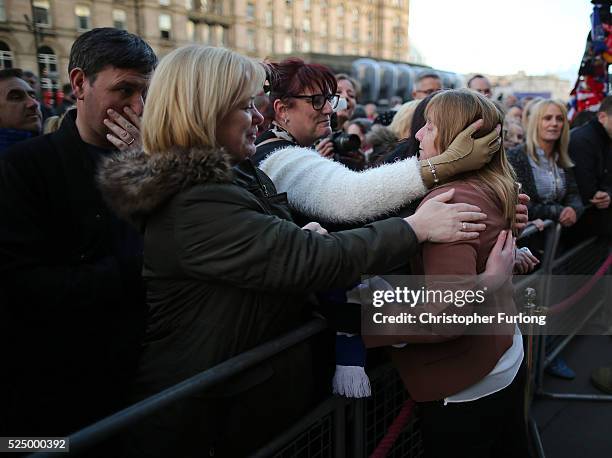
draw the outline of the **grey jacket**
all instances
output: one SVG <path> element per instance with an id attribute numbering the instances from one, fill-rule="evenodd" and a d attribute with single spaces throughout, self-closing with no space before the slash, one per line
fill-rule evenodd
<path id="1" fill-rule="evenodd" d="M 529 216 L 531 220 L 536 219 L 549 219 L 557 221 L 563 208 L 569 206 L 575 210 L 578 219 L 584 211 L 584 207 L 581 200 L 572 168 L 564 168 L 566 183 L 566 191 L 563 199 L 558 202 L 543 202 L 541 198 L 538 194 L 531 167 L 525 149 L 525 145 L 521 145 L 507 152 L 508 159 L 516 173 L 518 182 L 522 184 L 522 192 L 526 193 L 531 199 L 528 205 Z"/>

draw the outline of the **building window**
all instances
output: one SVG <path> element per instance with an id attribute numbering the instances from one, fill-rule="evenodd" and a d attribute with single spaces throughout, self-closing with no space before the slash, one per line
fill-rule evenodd
<path id="1" fill-rule="evenodd" d="M 194 4 L 193 0 L 185 0 L 185 8 L 188 10 L 193 10 L 194 6 Z"/>
<path id="2" fill-rule="evenodd" d="M 164 6 L 169 6 L 170 4 L 170 0 L 159 0 L 159 5 Z"/>
<path id="3" fill-rule="evenodd" d="M 172 23 L 170 14 L 159 14 L 159 21 L 160 37 L 163 39 L 170 39 L 171 35 Z"/>
<path id="4" fill-rule="evenodd" d="M 256 38 L 255 31 L 252 29 L 248 29 L 247 32 L 247 48 L 249 52 L 254 52 L 256 49 Z"/>
<path id="5" fill-rule="evenodd" d="M 303 7 L 304 11 L 310 11 L 311 7 L 311 3 L 310 0 L 304 0 L 303 3 Z"/>
<path id="6" fill-rule="evenodd" d="M 227 45 L 227 29 L 221 25 L 217 24 L 218 25 L 204 25 L 203 32 L 203 43 L 213 46 L 223 47 Z"/>
<path id="7" fill-rule="evenodd" d="M 344 38 L 344 24 L 341 22 L 340 21 L 337 25 L 336 34 L 337 38 Z"/>
<path id="8" fill-rule="evenodd" d="M 0 0 L 0 21 L 6 21 L 5 0 Z"/>
<path id="9" fill-rule="evenodd" d="M 265 12 L 265 25 L 268 27 L 272 27 L 273 25 L 273 11 L 269 10 Z"/>
<path id="10" fill-rule="evenodd" d="M 13 68 L 13 55 L 8 45 L 4 42 L 0 41 L 0 69 Z"/>
<path id="11" fill-rule="evenodd" d="M 204 23 L 202 24 L 201 25 L 201 39 L 203 44 L 210 44 L 211 34 L 211 29 L 209 25 L 205 23 Z"/>
<path id="12" fill-rule="evenodd" d="M 51 24 L 50 16 L 49 11 L 49 1 L 45 0 L 35 0 L 33 3 L 33 11 L 34 21 L 36 25 L 41 26 L 50 26 Z"/>
<path id="13" fill-rule="evenodd" d="M 223 15 L 223 1 L 221 0 L 211 0 L 211 3 L 208 8 L 209 12 L 219 15 Z M 202 1 L 204 5 L 204 0 L 202 0 Z"/>
<path id="14" fill-rule="evenodd" d="M 290 15 L 286 15 L 285 18 L 285 28 L 288 30 L 292 29 L 293 25 L 292 16 Z"/>
<path id="15" fill-rule="evenodd" d="M 309 39 L 305 39 L 302 44 L 302 51 L 306 53 L 309 53 L 311 50 L 310 41 Z"/>
<path id="16" fill-rule="evenodd" d="M 112 13 L 113 17 L 113 25 L 115 28 L 124 30 L 126 29 L 126 25 L 127 17 L 126 12 L 123 10 L 118 9 L 114 9 Z"/>
<path id="17" fill-rule="evenodd" d="M 186 23 L 186 32 L 188 41 L 192 42 L 196 42 L 195 35 L 195 24 L 193 21 L 189 20 Z"/>
<path id="18" fill-rule="evenodd" d="M 311 23 L 310 19 L 306 18 L 303 21 L 303 30 L 306 32 L 310 32 L 311 28 Z"/>
<path id="19" fill-rule="evenodd" d="M 254 3 L 250 2 L 248 2 L 246 6 L 246 15 L 247 19 L 251 21 L 255 19 L 255 7 Z"/>
<path id="20" fill-rule="evenodd" d="M 41 75 L 48 74 L 57 74 L 57 57 L 54 52 L 50 47 L 46 46 L 41 46 L 38 51 L 39 65 L 41 71 Z"/>
<path id="21" fill-rule="evenodd" d="M 76 26 L 78 30 L 88 30 L 91 28 L 90 19 L 90 9 L 88 6 L 76 5 L 75 8 L 75 12 L 77 25 Z"/>
<path id="22" fill-rule="evenodd" d="M 284 39 L 284 52 L 285 54 L 289 54 L 292 53 L 293 49 L 293 46 L 292 39 L 290 36 L 286 36 Z"/>
<path id="23" fill-rule="evenodd" d="M 216 28 L 216 42 L 218 46 L 222 46 L 223 47 L 227 46 L 227 29 L 221 25 L 217 25 Z"/>
<path id="24" fill-rule="evenodd" d="M 323 21 L 321 24 L 320 31 L 321 36 L 326 37 L 328 33 L 328 26 L 327 21 Z"/>
<path id="25" fill-rule="evenodd" d="M 338 5 L 337 10 L 337 16 L 340 18 L 344 16 L 344 6 L 342 5 Z"/>
<path id="26" fill-rule="evenodd" d="M 354 42 L 359 41 L 359 29 L 357 25 L 355 24 L 352 30 L 352 39 Z"/>
<path id="27" fill-rule="evenodd" d="M 274 53 L 274 42 L 273 35 L 272 33 L 268 33 L 266 36 L 266 40 L 265 44 L 266 52 L 270 53 Z"/>

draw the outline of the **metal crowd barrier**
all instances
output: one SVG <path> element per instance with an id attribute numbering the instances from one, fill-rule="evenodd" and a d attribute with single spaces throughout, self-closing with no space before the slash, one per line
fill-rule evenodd
<path id="1" fill-rule="evenodd" d="M 401 409 L 408 396 L 402 382 L 391 364 L 385 364 L 370 372 L 372 396 L 366 399 L 350 399 L 334 396 L 327 399 L 297 423 L 265 446 L 254 453 L 251 457 L 272 457 L 276 458 L 311 457 L 324 458 L 365 457 L 372 453 Z M 418 425 L 418 416 L 414 416 L 404 428 L 387 456 L 393 458 L 422 456 L 423 448 Z"/>
<path id="2" fill-rule="evenodd" d="M 612 401 L 612 395 L 601 395 L 566 393 L 555 393 L 544 390 L 542 382 L 544 370 L 550 363 L 594 316 L 602 311 L 612 292 L 604 290 L 600 297 L 589 297 L 590 308 L 568 307 L 551 317 L 566 324 L 571 323 L 571 331 L 565 336 L 559 338 L 546 349 L 546 345 L 541 342 L 539 350 L 540 365 L 538 374 L 536 395 L 552 399 L 604 401 Z M 550 305 L 558 303 L 560 299 L 570 295 L 572 291 L 575 291 L 584 286 L 580 282 L 584 275 L 593 275 L 598 268 L 609 257 L 609 248 L 603 240 L 596 238 L 590 238 L 571 249 L 555 260 L 551 266 L 551 274 L 570 276 L 575 275 L 577 281 L 567 285 L 564 291 L 560 294 L 548 285 L 545 291 L 545 303 Z"/>
<path id="3" fill-rule="evenodd" d="M 594 274 L 604 274 L 610 264 L 609 249 L 605 241 L 594 237 L 587 239 L 560 255 L 556 256 L 561 239 L 561 225 L 547 221 L 544 236 L 544 256 L 539 270 L 515 283 L 516 304 L 520 304 L 522 298 L 527 298 L 524 310 L 529 314 L 547 314 L 547 327 L 552 323 L 563 324 L 567 335 L 550 338 L 552 344 L 547 344 L 547 332 L 525 336 L 526 350 L 525 354 L 528 370 L 528 380 L 525 396 L 526 414 L 534 448 L 540 458 L 544 458 L 544 451 L 536 422 L 529 414 L 529 409 L 534 398 L 541 398 L 571 400 L 610 401 L 612 396 L 602 395 L 567 393 L 555 393 L 544 390 L 543 383 L 544 370 L 595 315 L 601 312 L 612 293 L 606 289 L 597 297 L 588 296 L 590 289 L 597 279 L 590 286 L 585 279 Z M 562 289 L 557 289 L 558 285 L 552 285 L 551 275 L 563 275 L 568 281 Z M 520 239 L 524 242 L 537 233 L 533 228 L 525 232 Z M 588 298 L 589 307 L 574 307 L 584 296 Z M 584 294 L 572 304 L 572 297 L 583 290 Z M 568 306 L 560 307 L 561 302 Z"/>
<path id="4" fill-rule="evenodd" d="M 369 372 L 373 392 L 370 398 L 357 400 L 334 396 L 321 403 L 299 421 L 252 455 L 254 457 L 337 457 L 365 457 L 372 453 L 401 409 L 407 398 L 407 393 L 395 370 L 388 363 Z M 237 356 L 99 421 L 69 436 L 71 452 L 82 453 L 116 434 L 150 414 L 178 400 L 216 385 L 280 352 L 317 334 L 327 327 L 323 319 L 315 319 L 294 331 Z M 525 292 L 529 291 L 532 295 L 525 309 L 528 313 L 535 313 L 552 298 L 547 276 L 561 269 L 570 271 L 596 265 L 600 256 L 593 255 L 597 252 L 597 240 L 589 239 L 555 260 L 561 232 L 560 226 L 545 220 L 545 229 L 542 233 L 532 226 L 523 231 L 518 241 L 522 243 L 538 233 L 544 237 L 544 255 L 537 271 L 516 281 L 514 286 L 517 305 L 523 303 Z M 549 393 L 542 390 L 542 374 L 545 367 L 579 330 L 585 320 L 578 320 L 573 333 L 565 339 L 547 356 L 545 352 L 543 336 L 526 336 L 526 356 L 529 374 L 525 398 L 525 410 L 538 455 L 544 456 L 536 424 L 529 416 L 529 409 L 534 396 L 542 396 L 567 399 L 593 399 L 593 396 Z M 387 456 L 416 458 L 423 455 L 423 447 L 420 435 L 418 411 L 405 426 Z M 53 456 L 43 451 L 31 456 Z M 596 396 L 597 399 L 611 400 L 612 396 Z M 598 303 L 597 310 L 603 305 Z"/>

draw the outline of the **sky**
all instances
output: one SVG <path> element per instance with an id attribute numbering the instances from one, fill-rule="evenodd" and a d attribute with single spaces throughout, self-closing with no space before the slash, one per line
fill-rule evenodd
<path id="1" fill-rule="evenodd" d="M 521 70 L 530 75 L 555 74 L 564 79 L 575 80 L 590 27 L 590 16 L 592 5 L 589 0 L 410 0 L 409 21 L 409 39 L 424 59 L 424 63 L 438 69 L 464 74 L 483 73 L 498 75 L 514 74 Z"/>

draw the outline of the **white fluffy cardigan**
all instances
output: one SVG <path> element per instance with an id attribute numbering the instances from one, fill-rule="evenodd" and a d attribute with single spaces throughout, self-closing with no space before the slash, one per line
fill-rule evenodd
<path id="1" fill-rule="evenodd" d="M 321 156 L 313 149 L 293 146 L 273 151 L 259 166 L 271 178 L 279 192 L 287 192 L 289 204 L 295 209 L 314 220 L 320 220 L 338 223 L 359 223 L 396 210 L 412 201 L 425 195 L 427 189 L 422 181 L 419 163 L 415 157 L 359 172 L 353 171 L 341 164 Z"/>

